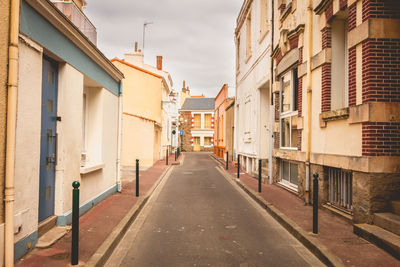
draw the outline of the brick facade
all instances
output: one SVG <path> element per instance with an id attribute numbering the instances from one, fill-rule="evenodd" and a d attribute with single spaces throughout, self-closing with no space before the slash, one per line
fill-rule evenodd
<path id="1" fill-rule="evenodd" d="M 363 156 L 400 156 L 400 123 L 382 122 L 366 122 L 362 124 L 362 152 Z"/>
<path id="2" fill-rule="evenodd" d="M 180 115 L 182 119 L 180 126 L 180 130 L 184 132 L 184 133 L 181 137 L 181 147 L 183 150 L 184 151 L 193 151 L 192 142 L 191 130 L 192 128 L 192 119 L 191 112 L 181 112 Z"/>
<path id="3" fill-rule="evenodd" d="M 348 95 L 349 106 L 355 106 L 356 104 L 356 55 L 356 48 L 354 47 L 350 49 L 349 48 L 348 57 L 349 62 L 348 65 L 349 70 L 348 73 L 349 77 L 348 78 L 349 83 L 348 85 L 348 89 L 349 97 Z"/>
<path id="4" fill-rule="evenodd" d="M 356 3 L 353 3 L 348 9 L 348 29 L 349 31 L 353 30 L 356 26 L 357 12 L 356 8 Z"/>
<path id="5" fill-rule="evenodd" d="M 322 65 L 322 78 L 321 107 L 321 112 L 331 111 L 331 63 L 326 63 Z"/>
<path id="6" fill-rule="evenodd" d="M 329 26 L 325 27 L 321 30 L 322 34 L 322 49 L 329 48 L 331 48 L 332 40 L 332 32 L 331 27 L 327 27 Z"/>
<path id="7" fill-rule="evenodd" d="M 397 0 L 363 0 L 362 5 L 362 20 L 363 22 L 371 18 L 382 18 L 395 19 L 400 17 L 400 8 L 399 1 Z"/>
<path id="8" fill-rule="evenodd" d="M 363 64 L 362 68 L 363 78 L 362 86 L 363 88 L 363 103 L 370 102 L 400 102 L 400 39 L 368 39 L 362 43 L 362 49 Z"/>

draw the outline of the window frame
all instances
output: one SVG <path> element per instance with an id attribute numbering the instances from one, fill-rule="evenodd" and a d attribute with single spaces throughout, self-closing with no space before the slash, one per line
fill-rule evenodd
<path id="1" fill-rule="evenodd" d="M 280 109 L 279 107 L 280 113 L 279 123 L 280 129 L 280 138 L 279 143 L 280 149 L 293 150 L 298 150 L 298 147 L 293 147 L 292 144 L 292 117 L 298 116 L 298 105 L 296 110 L 295 107 L 296 100 L 295 102 L 295 97 L 298 96 L 298 87 L 297 90 L 297 94 L 295 94 L 295 86 L 294 71 L 298 71 L 296 66 L 283 73 L 279 79 L 280 81 Z M 282 96 L 283 86 L 283 81 L 284 77 L 290 72 L 291 73 L 290 88 L 290 109 L 287 111 L 283 112 L 283 100 Z M 288 146 L 282 146 L 282 140 L 284 136 L 283 137 L 282 130 L 282 120 L 287 118 L 290 118 L 289 137 L 289 141 L 290 145 Z M 297 87 L 298 85 L 298 76 L 297 78 Z"/>
<path id="2" fill-rule="evenodd" d="M 298 171 L 299 165 L 297 162 L 295 162 L 287 160 L 280 160 L 280 179 L 279 184 L 280 184 L 288 188 L 297 192 L 298 191 L 299 173 Z M 297 166 L 297 184 L 291 183 L 290 179 L 291 175 L 291 164 Z M 288 163 L 289 165 L 289 180 L 287 180 L 283 179 L 283 166 L 284 162 Z"/>

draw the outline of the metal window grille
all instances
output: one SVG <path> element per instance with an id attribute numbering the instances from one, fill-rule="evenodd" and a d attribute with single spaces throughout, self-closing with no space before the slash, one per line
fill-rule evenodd
<path id="1" fill-rule="evenodd" d="M 334 206 L 344 210 L 352 214 L 353 205 L 353 201 L 352 196 L 353 192 L 352 187 L 352 181 L 353 179 L 351 171 L 345 171 L 340 169 L 332 168 L 328 168 L 329 186 L 329 203 Z"/>

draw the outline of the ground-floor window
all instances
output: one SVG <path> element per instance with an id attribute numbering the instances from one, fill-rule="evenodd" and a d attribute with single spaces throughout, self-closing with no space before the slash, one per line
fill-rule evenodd
<path id="1" fill-rule="evenodd" d="M 204 146 L 211 146 L 211 137 L 204 137 Z"/>
<path id="2" fill-rule="evenodd" d="M 352 185 L 352 181 L 353 179 L 351 171 L 347 171 L 335 168 L 328 167 L 327 170 L 329 182 L 328 180 L 328 203 L 351 214 L 353 208 L 352 197 L 353 192 Z"/>
<path id="3" fill-rule="evenodd" d="M 298 180 L 298 164 L 291 162 L 282 160 L 281 163 L 281 183 L 293 189 L 297 190 Z"/>

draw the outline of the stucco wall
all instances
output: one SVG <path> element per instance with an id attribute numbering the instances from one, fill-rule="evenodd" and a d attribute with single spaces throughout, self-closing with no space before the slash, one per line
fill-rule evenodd
<path id="1" fill-rule="evenodd" d="M 18 226 L 18 220 L 23 224 L 19 233 L 15 235 L 15 243 L 37 230 L 38 222 L 39 190 L 40 148 L 41 120 L 42 70 L 42 55 L 41 48 L 33 43 L 29 46 L 25 42 L 19 41 L 19 80 L 16 135 L 15 177 L 15 212 L 16 216 L 15 225 Z"/>
<path id="2" fill-rule="evenodd" d="M 123 114 L 122 133 L 122 154 L 121 160 L 123 167 L 134 167 L 136 163 L 136 159 L 140 159 L 140 167 L 145 168 L 149 167 L 153 165 L 156 153 L 159 154 L 160 135 L 160 131 L 158 129 L 158 142 L 159 143 L 155 144 L 155 130 L 154 123 L 143 119 Z"/>

